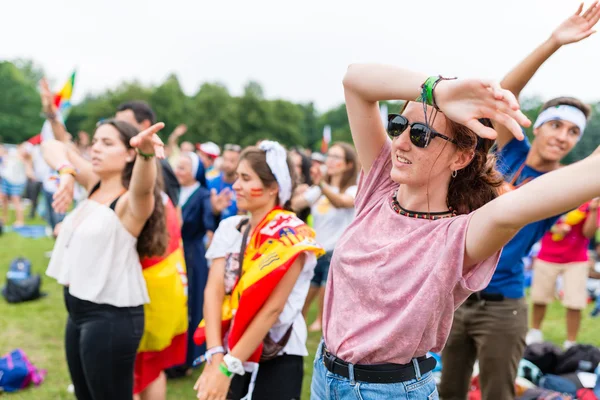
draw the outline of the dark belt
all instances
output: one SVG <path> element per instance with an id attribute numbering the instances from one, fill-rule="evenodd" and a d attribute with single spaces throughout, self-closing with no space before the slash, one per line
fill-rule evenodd
<path id="1" fill-rule="evenodd" d="M 354 365 L 354 381 L 370 383 L 396 383 L 408 381 L 416 378 L 416 371 L 412 362 L 408 364 L 402 364 Z M 325 366 L 331 373 L 350 379 L 348 363 L 336 357 L 324 349 L 323 354 L 323 362 Z M 417 360 L 420 370 L 421 376 L 433 370 L 436 365 L 436 360 L 431 357 L 419 357 Z"/>
<path id="2" fill-rule="evenodd" d="M 469 301 L 485 301 L 500 302 L 504 300 L 505 299 L 504 295 L 500 294 L 494 293 L 474 292 L 476 293 L 471 294 L 468 298 Z"/>

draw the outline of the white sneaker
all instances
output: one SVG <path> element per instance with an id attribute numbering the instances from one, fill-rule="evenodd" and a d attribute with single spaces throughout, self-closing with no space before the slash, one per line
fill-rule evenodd
<path id="1" fill-rule="evenodd" d="M 535 343 L 539 343 L 543 342 L 543 335 L 540 329 L 530 329 L 526 337 L 526 344 L 529 345 Z"/>
<path id="2" fill-rule="evenodd" d="M 563 346 L 564 350 L 568 350 L 571 347 L 577 344 L 576 343 L 576 342 L 571 341 L 567 340 L 564 341 Z"/>

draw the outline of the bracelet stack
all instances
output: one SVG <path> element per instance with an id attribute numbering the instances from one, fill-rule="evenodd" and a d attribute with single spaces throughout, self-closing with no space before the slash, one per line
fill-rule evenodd
<path id="1" fill-rule="evenodd" d="M 76 177 L 77 173 L 77 170 L 70 164 L 62 164 L 57 170 L 59 176 L 68 174 L 74 176 L 72 177 Z"/>
<path id="2" fill-rule="evenodd" d="M 452 78 L 447 78 L 440 76 L 431 76 L 427 78 L 425 82 L 421 86 L 421 94 L 417 100 L 418 101 L 423 102 L 428 105 L 433 106 L 436 110 L 440 110 L 435 100 L 435 89 L 437 85 L 440 81 L 447 80 L 452 80 L 457 79 L 456 77 Z"/>

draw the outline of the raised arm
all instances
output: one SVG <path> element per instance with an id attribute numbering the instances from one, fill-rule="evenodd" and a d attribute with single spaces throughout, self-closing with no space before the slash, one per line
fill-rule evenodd
<path id="1" fill-rule="evenodd" d="M 163 144 L 157 134 L 164 126 L 164 123 L 160 122 L 141 132 L 130 140 L 132 147 L 137 148 L 138 152 L 133 168 L 131 179 L 128 191 L 127 204 L 128 215 L 141 224 L 140 231 L 143 226 L 154 210 L 154 189 L 156 182 L 158 163 L 154 157 L 147 155 L 154 155 L 160 159 L 165 158 Z"/>
<path id="2" fill-rule="evenodd" d="M 600 6 L 595 1 L 583 14 L 583 2 L 579 7 L 575 14 L 572 15 L 558 26 L 551 36 L 540 45 L 530 54 L 507 74 L 501 82 L 501 86 L 505 89 L 509 90 L 517 97 L 539 69 L 558 49 L 564 45 L 577 42 L 586 38 L 595 33 L 592 29 L 600 18 Z M 512 140 L 513 136 L 503 125 L 495 125 L 498 134 L 497 143 L 498 147 L 502 148 Z"/>
<path id="3" fill-rule="evenodd" d="M 468 228 L 465 246 L 465 265 L 466 269 L 491 256 L 499 250 L 523 227 L 531 223 L 562 214 L 577 207 L 595 197 L 600 196 L 600 177 L 597 173 L 600 169 L 600 146 L 593 154 L 581 161 L 566 167 L 550 172 L 515 190 L 498 197 L 475 212 Z"/>
<path id="4" fill-rule="evenodd" d="M 351 64 L 344 78 L 345 99 L 352 136 L 363 170 L 368 172 L 387 139 L 386 131 L 379 112 L 378 101 L 385 100 L 413 100 L 420 95 L 423 82 L 427 79 L 427 75 L 392 66 L 375 64 Z M 524 137 L 517 123 L 528 124 L 528 119 L 520 112 L 516 97 L 493 82 L 478 80 L 446 80 L 438 83 L 434 94 L 438 105 L 447 117 L 466 126 L 483 137 L 495 139 L 497 134 L 493 129 L 484 127 L 477 119 L 481 118 L 491 118 L 503 124 L 518 138 Z"/>
<path id="5" fill-rule="evenodd" d="M 187 131 L 187 126 L 184 124 L 179 124 L 175 129 L 168 138 L 167 144 L 165 147 L 165 153 L 167 157 L 171 157 L 172 155 L 176 155 L 178 146 L 178 141 Z"/>

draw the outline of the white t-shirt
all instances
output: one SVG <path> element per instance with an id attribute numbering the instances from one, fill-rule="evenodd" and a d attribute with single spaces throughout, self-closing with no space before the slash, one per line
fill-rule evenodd
<path id="1" fill-rule="evenodd" d="M 21 159 L 18 154 L 18 150 L 15 148 L 9 148 L 7 156 L 3 158 L 3 163 L 0 173 L 1 171 L 2 178 L 6 180 L 9 183 L 15 185 L 21 185 L 26 183 L 27 179 L 25 163 Z"/>
<path id="2" fill-rule="evenodd" d="M 347 227 L 353 221 L 355 214 L 355 208 L 337 208 L 332 206 L 328 198 L 322 194 L 321 189 L 317 186 L 311 186 L 303 195 L 304 199 L 311 205 L 311 213 L 313 217 L 313 223 L 317 242 L 328 252 L 333 251 L 337 242 Z M 350 195 L 352 198 L 356 198 L 357 186 L 355 185 L 347 188 L 344 194 Z M 338 188 L 332 186 L 331 189 L 336 193 L 340 192 Z"/>
<path id="3" fill-rule="evenodd" d="M 293 328 L 290 338 L 283 350 L 280 354 L 307 356 L 308 352 L 306 347 L 307 333 L 306 323 L 301 312 L 304 305 L 316 264 L 316 258 L 313 253 L 306 253 L 306 260 L 302 271 L 277 321 L 269 331 L 271 338 L 277 342 L 282 338 L 293 322 Z M 219 258 L 225 258 L 225 292 L 230 294 L 236 281 L 239 268 L 239 252 L 241 248 L 242 233 L 236 229 L 241 220 L 248 217 L 242 216 L 233 216 L 221 221 L 214 235 L 210 246 L 206 253 L 206 258 L 210 261 Z"/>

